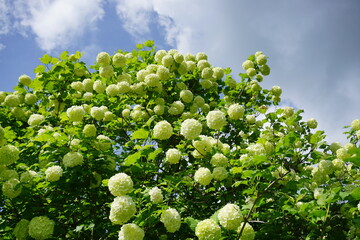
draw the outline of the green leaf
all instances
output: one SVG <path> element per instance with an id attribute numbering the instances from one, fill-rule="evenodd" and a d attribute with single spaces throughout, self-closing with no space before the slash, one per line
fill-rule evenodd
<path id="1" fill-rule="evenodd" d="M 148 131 L 144 129 L 138 129 L 138 130 L 132 133 L 132 137 L 131 138 L 132 140 L 137 139 L 147 139 L 149 134 L 149 131 Z"/>
<path id="2" fill-rule="evenodd" d="M 141 156 L 141 151 L 137 151 L 137 152 L 131 155 L 130 155 L 126 158 L 124 162 L 124 166 L 129 166 L 137 162 L 138 158 L 139 160 Z"/>
<path id="3" fill-rule="evenodd" d="M 41 73 L 45 71 L 46 69 L 44 65 L 39 65 L 34 69 L 34 73 Z"/>
<path id="4" fill-rule="evenodd" d="M 68 51 L 63 51 L 60 56 L 61 61 L 62 60 L 66 60 L 68 57 Z"/>
<path id="5" fill-rule="evenodd" d="M 148 40 L 142 44 L 145 45 L 143 46 L 150 47 L 154 46 L 154 41 L 150 40 Z"/>
<path id="6" fill-rule="evenodd" d="M 44 64 L 48 64 L 52 61 L 52 57 L 50 55 L 46 54 L 44 55 L 39 60 Z"/>
<path id="7" fill-rule="evenodd" d="M 356 200 L 360 200 L 360 187 L 358 187 L 354 189 L 353 190 L 350 195 Z"/>

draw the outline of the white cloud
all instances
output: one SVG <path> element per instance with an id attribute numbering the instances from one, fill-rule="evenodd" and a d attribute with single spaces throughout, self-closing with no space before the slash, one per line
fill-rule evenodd
<path id="1" fill-rule="evenodd" d="M 85 30 L 88 30 L 94 27 L 94 24 L 104 16 L 104 11 L 102 7 L 103 0 L 56 0 L 52 1 L 48 0 L 15 0 L 13 4 L 14 8 L 14 16 L 17 20 L 17 26 L 19 30 L 30 29 L 35 35 L 40 48 L 47 51 L 51 51 L 59 47 L 68 47 L 76 38 L 81 37 Z"/>
<path id="2" fill-rule="evenodd" d="M 149 33 L 150 29 L 151 18 L 152 8 L 152 0 L 130 0 L 132 1 L 124 0 L 113 0 L 116 4 L 116 11 L 118 15 L 123 21 L 123 25 L 126 31 L 127 31 L 135 37 L 138 37 L 143 35 Z"/>
<path id="3" fill-rule="evenodd" d="M 8 5 L 6 1 L 7 0 L 0 0 L 0 35 L 5 34 L 7 34 L 10 30 L 9 10 L 9 9 Z"/>

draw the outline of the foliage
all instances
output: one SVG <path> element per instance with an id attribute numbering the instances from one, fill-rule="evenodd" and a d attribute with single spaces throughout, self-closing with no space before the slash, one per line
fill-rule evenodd
<path id="1" fill-rule="evenodd" d="M 152 41 L 146 41 L 131 52 L 119 51 L 112 56 L 103 52 L 99 54 L 94 65 L 89 66 L 81 61 L 81 53 L 69 54 L 65 51 L 57 58 L 45 55 L 39 60 L 43 63 L 35 69 L 36 79 L 21 75 L 13 93 L 0 92 L 0 183 L 2 190 L 0 197 L 0 236 L 4 239 L 241 239 L 338 239 L 360 239 L 359 186 L 360 149 L 358 145 L 360 120 L 355 120 L 346 133 L 350 142 L 343 146 L 338 143 L 329 144 L 324 141 L 324 132 L 315 130 L 318 124 L 314 118 L 304 122 L 301 115 L 303 111 L 280 105 L 281 88 L 275 85 L 271 90 L 261 88 L 260 83 L 270 72 L 266 56 L 261 52 L 252 55 L 243 63 L 244 73 L 239 73 L 240 81 L 235 81 L 230 74 L 231 70 L 211 66 L 205 53 L 183 55 L 175 50 L 156 50 Z"/>

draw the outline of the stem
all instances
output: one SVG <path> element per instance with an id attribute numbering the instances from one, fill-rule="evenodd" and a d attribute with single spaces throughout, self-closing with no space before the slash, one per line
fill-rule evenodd
<path id="1" fill-rule="evenodd" d="M 250 210 L 244 219 L 242 227 L 236 238 L 238 240 L 240 240 L 240 238 L 242 234 L 246 224 L 247 223 L 249 222 L 249 219 L 255 207 L 255 205 L 261 196 L 270 189 L 273 185 L 284 177 L 288 174 L 290 173 L 289 169 L 285 174 L 280 177 L 279 177 L 271 182 L 266 188 L 259 193 L 258 193 L 254 202 Z"/>

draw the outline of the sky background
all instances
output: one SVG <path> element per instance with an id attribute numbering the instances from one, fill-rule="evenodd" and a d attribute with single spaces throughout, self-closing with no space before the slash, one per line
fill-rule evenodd
<path id="1" fill-rule="evenodd" d="M 283 88 L 282 104 L 305 110 L 304 119 L 314 118 L 318 120 L 318 129 L 325 130 L 329 142 L 335 141 L 346 142 L 343 126 L 350 124 L 353 119 L 360 118 L 360 29 L 360 0 L 354 0 L 246 0 L 72 0 L 0 0 L 0 91 L 12 91 L 20 74 L 26 74 L 34 78 L 33 69 L 40 64 L 39 58 L 46 53 L 55 56 L 66 50 L 72 53 L 78 50 L 84 53 L 83 61 L 90 65 L 94 63 L 98 52 L 105 51 L 112 55 L 119 49 L 130 51 L 138 44 L 150 39 L 154 40 L 158 49 L 178 49 L 182 54 L 204 52 L 208 54 L 210 63 L 214 66 L 231 67 L 235 76 L 242 71 L 241 64 L 246 58 L 257 51 L 262 51 L 268 56 L 271 73 L 261 84 L 265 89 L 277 84 Z"/>

